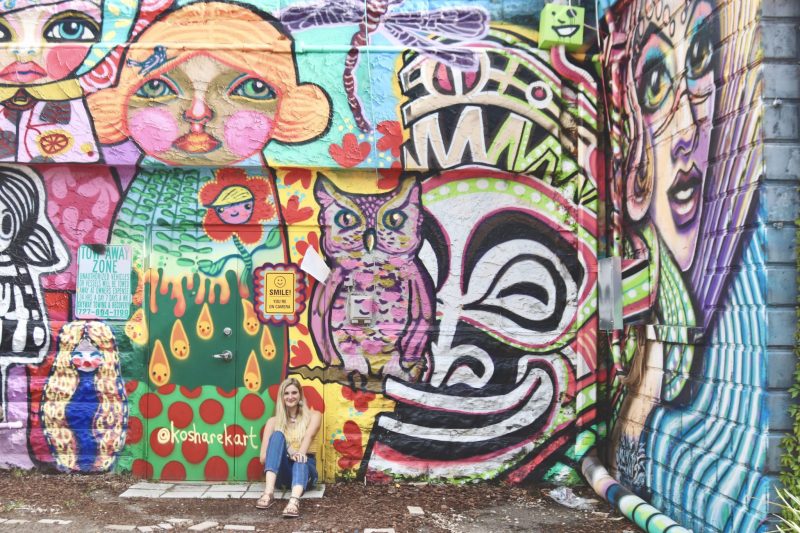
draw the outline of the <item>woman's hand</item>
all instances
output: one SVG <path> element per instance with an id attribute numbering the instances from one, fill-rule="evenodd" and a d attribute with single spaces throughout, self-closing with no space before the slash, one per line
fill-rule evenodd
<path id="1" fill-rule="evenodd" d="M 299 463 L 306 463 L 307 461 L 307 455 L 302 453 L 297 452 L 291 455 L 292 460 Z"/>

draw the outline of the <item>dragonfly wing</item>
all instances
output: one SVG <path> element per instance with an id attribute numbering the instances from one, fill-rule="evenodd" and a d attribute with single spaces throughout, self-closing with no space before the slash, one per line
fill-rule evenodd
<path id="1" fill-rule="evenodd" d="M 324 4 L 312 4 L 292 6 L 282 10 L 279 15 L 279 20 L 291 32 L 307 29 L 312 27 L 359 23 L 364 19 L 363 9 L 359 10 L 355 4 L 350 2 L 331 2 Z"/>
<path id="2" fill-rule="evenodd" d="M 487 34 L 489 26 L 489 13 L 483 9 L 478 7 L 456 8 L 441 9 L 424 12 L 399 13 L 395 12 L 390 13 L 385 19 L 386 23 L 393 23 L 417 34 L 433 34 L 458 40 L 481 38 Z"/>
<path id="3" fill-rule="evenodd" d="M 464 48 L 449 47 L 445 44 L 411 32 L 405 28 L 392 22 L 383 23 L 385 30 L 390 34 L 392 38 L 402 45 L 415 50 L 427 56 L 437 60 L 450 66 L 465 70 L 475 70 L 478 66 L 478 60 L 475 51 Z"/>

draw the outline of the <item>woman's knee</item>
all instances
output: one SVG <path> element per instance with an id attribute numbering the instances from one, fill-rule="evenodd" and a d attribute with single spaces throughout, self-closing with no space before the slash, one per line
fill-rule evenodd
<path id="1" fill-rule="evenodd" d="M 285 444 L 286 440 L 285 435 L 280 431 L 274 431 L 271 435 L 269 439 L 268 443 L 277 442 L 284 442 Z"/>

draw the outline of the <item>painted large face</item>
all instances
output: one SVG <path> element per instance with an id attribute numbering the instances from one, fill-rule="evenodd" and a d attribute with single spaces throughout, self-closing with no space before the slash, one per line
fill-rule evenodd
<path id="1" fill-rule="evenodd" d="M 59 2 L 22 2 L 22 7 L 0 14 L 0 85 L 37 85 L 65 79 L 77 69 L 86 57 L 92 44 L 99 40 L 102 15 L 100 0 L 67 0 Z"/>
<path id="2" fill-rule="evenodd" d="M 575 403 L 570 402 L 576 378 L 593 367 L 592 344 L 579 339 L 594 311 L 592 265 L 594 238 L 580 223 L 593 224 L 594 215 L 570 205 L 556 190 L 533 179 L 497 172 L 497 176 L 453 179 L 446 174 L 426 183 L 423 204 L 437 222 L 419 256 L 437 286 L 437 334 L 431 345 L 433 366 L 428 386 L 419 387 L 390 380 L 385 387 L 388 396 L 417 407 L 410 426 L 383 418 L 379 423 L 396 434 L 389 440 L 401 454 L 404 438 L 415 451 L 441 448 L 439 457 L 453 457 L 453 462 L 439 461 L 426 465 L 434 476 L 461 476 L 468 470 L 489 478 L 510 467 L 520 458 L 542 446 L 553 433 L 558 420 L 574 419 Z M 369 467 L 382 470 L 384 460 L 391 461 L 392 452 L 377 442 Z M 402 473 L 402 466 L 390 465 L 396 473 Z"/>
<path id="3" fill-rule="evenodd" d="M 635 89 L 642 114 L 652 160 L 648 167 L 652 173 L 653 193 L 649 214 L 682 271 L 691 267 L 697 241 L 703 206 L 703 190 L 709 164 L 709 153 L 715 101 L 715 73 L 713 53 L 715 22 L 708 20 L 713 11 L 711 2 L 702 0 L 674 9 L 644 9 L 637 30 L 643 44 L 634 63 Z"/>
<path id="4" fill-rule="evenodd" d="M 132 138 L 146 153 L 168 163 L 175 164 L 188 163 L 225 165 L 242 160 L 259 152 L 270 140 L 280 97 L 266 77 L 224 64 L 211 56 L 200 54 L 178 64 L 173 68 L 156 76 L 146 77 L 130 98 L 127 113 L 128 128 Z"/>

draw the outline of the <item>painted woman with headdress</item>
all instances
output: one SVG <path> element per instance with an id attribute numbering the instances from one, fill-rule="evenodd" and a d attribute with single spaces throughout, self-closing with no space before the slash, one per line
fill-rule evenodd
<path id="1" fill-rule="evenodd" d="M 104 472 L 112 467 L 125 442 L 128 413 L 127 398 L 120 372 L 120 360 L 115 340 L 110 328 L 103 323 L 94 321 L 74 321 L 61 328 L 58 341 L 58 351 L 44 390 L 41 408 L 41 415 L 45 438 L 58 468 L 65 471 L 88 472 Z"/>
<path id="2" fill-rule="evenodd" d="M 652 495 L 652 504 L 671 516 L 691 515 L 722 530 L 747 531 L 758 529 L 758 509 L 765 505 L 768 482 L 757 466 L 765 460 L 765 450 L 748 436 L 764 431 L 762 388 L 766 388 L 758 344 L 760 324 L 753 316 L 736 310 L 764 306 L 764 289 L 753 269 L 738 269 L 737 262 L 755 266 L 764 260 L 758 234 L 747 231 L 758 177 L 760 110 L 751 106 L 760 100 L 759 70 L 747 68 L 757 53 L 757 3 L 742 2 L 735 10 L 725 10 L 717 0 L 634 0 L 615 4 L 607 16 L 611 32 L 605 57 L 611 75 L 612 103 L 621 123 L 611 131 L 617 157 L 614 170 L 618 236 L 624 244 L 624 261 L 648 263 L 644 281 L 638 288 L 649 292 L 648 321 L 658 324 L 646 335 L 619 340 L 616 363 L 628 370 L 617 395 L 609 458 L 612 472 L 623 484 L 643 495 Z M 718 490 L 699 498 L 709 472 L 715 473 Z M 748 340 L 753 348 L 734 352 L 727 349 Z M 749 465 L 745 474 L 728 466 L 732 464 Z M 751 502 L 732 511 L 730 501 Z M 623 294 L 636 294 L 626 285 L 623 274 Z M 752 392 L 736 390 L 742 382 Z M 729 386 L 733 375 L 737 387 Z"/>

